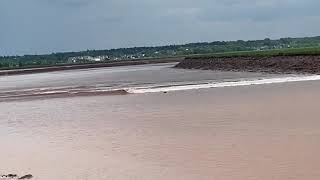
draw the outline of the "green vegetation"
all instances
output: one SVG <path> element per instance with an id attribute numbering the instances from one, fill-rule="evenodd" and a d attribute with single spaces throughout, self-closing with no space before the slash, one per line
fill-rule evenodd
<path id="1" fill-rule="evenodd" d="M 268 57 L 273 56 L 288 56 L 307 55 L 320 55 L 320 47 L 312 47 L 310 48 L 297 48 L 277 49 L 272 50 L 254 51 L 240 51 L 223 53 L 203 54 L 199 54 L 195 55 L 187 56 L 187 58 L 191 58 L 195 59 L 200 58 L 205 58 L 224 57 L 251 57 L 264 56 Z"/>
<path id="2" fill-rule="evenodd" d="M 143 47 L 125 48 L 105 50 L 91 50 L 76 52 L 55 53 L 44 55 L 5 56 L 0 56 L 0 69 L 8 69 L 33 67 L 56 66 L 68 64 L 94 63 L 125 60 L 136 60 L 148 58 L 177 57 L 181 56 L 184 57 L 202 57 L 206 54 L 205 56 L 241 56 L 266 55 L 315 54 L 320 54 L 320 36 L 316 37 L 296 38 L 283 38 L 276 40 L 268 39 L 251 41 L 244 41 L 240 40 L 236 41 L 219 41 L 207 43 L 193 43 L 182 45 L 175 45 L 156 47 Z"/>

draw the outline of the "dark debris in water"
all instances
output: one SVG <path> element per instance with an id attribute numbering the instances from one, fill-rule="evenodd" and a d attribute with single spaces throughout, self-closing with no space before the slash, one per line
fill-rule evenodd
<path id="1" fill-rule="evenodd" d="M 32 179 L 33 177 L 33 175 L 29 174 L 22 176 L 21 177 L 16 174 L 8 174 L 6 175 L 0 175 L 0 180 L 17 180 L 15 179 L 21 180 Z"/>

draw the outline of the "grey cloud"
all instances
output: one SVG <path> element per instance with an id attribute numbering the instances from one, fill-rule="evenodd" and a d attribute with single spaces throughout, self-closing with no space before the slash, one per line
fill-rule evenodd
<path id="1" fill-rule="evenodd" d="M 82 0 L 30 0 L 26 1 L 16 0 L 0 0 L 0 55 L 8 54 L 45 53 L 56 51 L 73 51 L 87 49 L 100 49 L 135 46 L 162 45 L 176 43 L 180 43 L 204 41 L 248 39 L 259 39 L 267 37 L 296 36 L 308 36 L 317 35 L 320 30 L 318 23 L 320 19 L 320 13 L 317 9 L 320 5 L 320 1 L 316 0 L 199 0 Z"/>
<path id="2" fill-rule="evenodd" d="M 90 5 L 90 2 L 86 1 L 67 1 L 63 3 L 65 6 L 79 8 L 77 7 L 82 7 Z"/>
<path id="3" fill-rule="evenodd" d="M 62 7 L 73 8 L 85 7 L 91 5 L 89 4 L 93 4 L 97 2 L 97 0 L 90 0 L 92 1 L 84 0 L 31 0 L 35 3 L 40 4 L 45 4 L 58 6 Z"/>

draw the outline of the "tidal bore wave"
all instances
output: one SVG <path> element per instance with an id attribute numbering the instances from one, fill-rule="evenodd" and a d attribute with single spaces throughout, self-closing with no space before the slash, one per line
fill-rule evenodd
<path id="1" fill-rule="evenodd" d="M 256 85 L 271 84 L 282 83 L 291 82 L 312 81 L 320 80 L 320 75 L 314 75 L 310 76 L 292 76 L 290 77 L 272 78 L 259 79 L 251 80 L 231 81 L 227 82 L 213 82 L 201 84 L 181 85 L 176 86 L 160 87 L 136 88 L 128 89 L 127 92 L 136 94 L 147 93 L 167 92 L 174 91 L 193 90 L 198 89 L 217 88 L 228 87 L 245 86 Z"/>
<path id="2" fill-rule="evenodd" d="M 244 80 L 233 81 L 213 82 L 190 83 L 176 84 L 173 83 L 168 85 L 158 84 L 136 87 L 132 87 L 114 88 L 109 86 L 89 87 L 91 86 L 68 87 L 46 88 L 25 89 L 10 91 L 6 91 L 0 92 L 0 100 L 16 99 L 22 99 L 30 97 L 57 97 L 80 96 L 109 95 L 123 95 L 132 94 L 155 93 L 166 92 L 191 90 L 213 88 L 233 87 L 240 86 L 260 85 L 267 84 L 272 84 L 292 82 L 313 81 L 320 80 L 320 75 L 312 75 L 308 76 L 291 76 L 287 77 L 267 78 Z"/>

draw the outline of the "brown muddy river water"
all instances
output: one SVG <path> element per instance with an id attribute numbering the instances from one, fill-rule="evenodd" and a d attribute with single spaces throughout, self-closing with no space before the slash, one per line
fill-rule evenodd
<path id="1" fill-rule="evenodd" d="M 275 84 L 178 91 L 165 93 L 148 93 L 113 96 L 83 96 L 56 98 L 34 98 L 17 101 L 4 99 L 0 104 L 0 174 L 16 173 L 34 175 L 34 179 L 43 180 L 90 180 L 94 179 L 105 180 L 175 180 L 179 179 L 190 180 L 299 180 L 303 179 L 316 180 L 320 179 L 320 157 L 318 153 L 320 149 L 320 123 L 319 119 L 320 81 L 310 81 Z M 106 87 L 108 78 L 120 86 L 130 86 L 144 82 L 151 84 L 186 83 L 198 81 L 214 81 L 222 79 L 264 77 L 270 75 L 238 73 L 227 73 L 229 78 L 222 78 L 221 72 L 173 70 L 165 66 L 148 68 L 139 66 L 144 70 L 148 69 L 149 77 L 138 76 L 130 70 L 129 75 L 118 73 L 111 73 L 106 69 L 90 71 L 63 72 L 64 76 L 57 73 L 49 73 L 19 76 L 0 77 L 1 92 L 49 87 L 70 87 L 70 84 L 93 87 L 96 82 L 77 79 L 76 75 L 97 80 Z M 160 71 L 168 72 L 159 78 Z M 139 69 L 136 73 L 145 74 Z"/>

